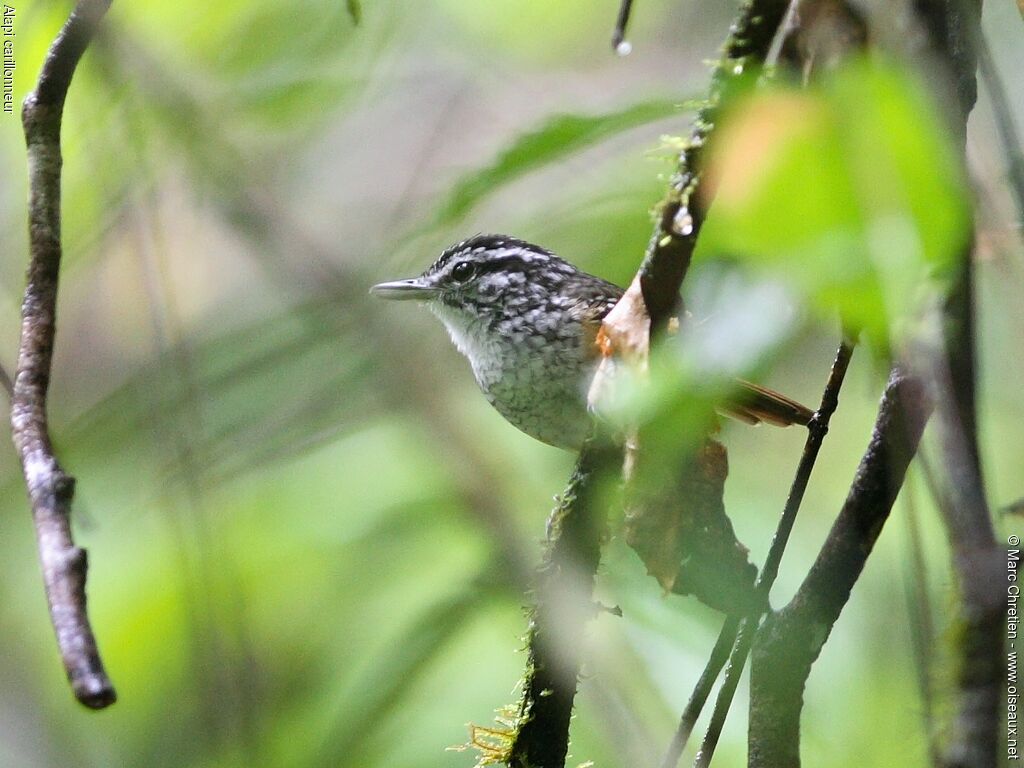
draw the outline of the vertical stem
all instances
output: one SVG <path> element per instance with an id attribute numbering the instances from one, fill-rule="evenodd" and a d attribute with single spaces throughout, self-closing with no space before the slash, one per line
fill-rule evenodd
<path id="1" fill-rule="evenodd" d="M 768 604 L 768 596 L 772 587 L 816 459 L 828 430 L 830 420 L 838 405 L 838 398 L 853 352 L 854 342 L 845 338 L 839 346 L 818 409 L 808 426 L 809 431 L 802 456 L 764 566 L 755 584 L 755 612 L 739 622 L 730 618 L 724 626 L 707 665 L 692 694 L 661 768 L 673 768 L 678 762 L 713 683 L 723 665 L 728 646 L 733 645 L 725 680 L 717 698 L 712 721 L 697 758 L 699 766 L 703 760 L 710 761 L 727 714 L 753 638 L 753 630 Z"/>
<path id="2" fill-rule="evenodd" d="M 755 587 L 757 608 L 754 613 L 743 619 L 715 705 L 711 721 L 695 761 L 695 767 L 704 768 L 710 764 L 755 636 L 761 615 L 767 607 L 769 593 L 778 573 L 779 566 L 791 533 L 817 457 L 829 427 L 830 420 L 838 405 L 839 393 L 853 353 L 854 345 L 852 341 L 844 339 L 839 346 L 823 393 L 821 403 L 808 427 L 808 437 L 782 514 L 764 566 L 759 574 Z"/>
<path id="3" fill-rule="evenodd" d="M 535 604 L 528 631 L 528 662 L 519 714 L 519 726 L 510 749 L 508 764 L 511 768 L 563 768 L 567 754 L 570 722 L 581 663 L 584 627 L 597 611 L 591 597 L 600 556 L 600 547 L 606 532 L 607 521 L 597 491 L 602 472 L 621 463 L 621 450 L 589 445 L 584 447 L 569 483 L 550 519 L 548 548 L 539 572 Z"/>
<path id="4" fill-rule="evenodd" d="M 752 659 L 748 765 L 752 768 L 797 767 L 800 763 L 800 721 L 805 683 L 856 583 L 891 510 L 933 407 L 931 397 L 922 381 L 894 367 L 881 402 L 870 442 L 861 460 L 846 500 L 816 559 L 793 599 L 784 608 L 769 614 L 757 633 Z"/>
<path id="5" fill-rule="evenodd" d="M 35 90 L 25 98 L 22 114 L 29 166 L 29 240 L 31 257 L 22 311 L 22 331 L 11 405 L 13 438 L 22 466 L 31 503 L 50 614 L 65 670 L 77 700 L 89 708 L 100 709 L 112 704 L 117 697 L 102 663 L 88 617 L 86 603 L 87 558 L 85 550 L 74 545 L 70 519 L 75 480 L 62 469 L 54 453 L 48 429 L 47 398 L 51 372 L 56 322 L 56 308 L 61 257 L 61 124 L 65 99 L 74 71 L 110 4 L 109 0 L 80 0 L 48 51 Z"/>
<path id="6" fill-rule="evenodd" d="M 662 768 L 676 768 L 703 707 L 718 675 L 728 659 L 740 625 L 740 618 L 734 615 L 726 618 L 708 661 L 681 716 L 674 738 L 662 763 Z"/>
<path id="7" fill-rule="evenodd" d="M 612 37 L 612 49 L 618 52 L 620 46 L 625 40 L 625 34 L 632 8 L 633 0 L 621 0 L 620 7 Z"/>

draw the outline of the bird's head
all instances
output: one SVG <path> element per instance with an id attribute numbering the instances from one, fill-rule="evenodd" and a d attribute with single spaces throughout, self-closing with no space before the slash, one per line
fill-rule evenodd
<path id="1" fill-rule="evenodd" d="M 429 268 L 417 277 L 378 284 L 371 288 L 371 293 L 381 298 L 427 302 L 441 317 L 468 322 L 481 321 L 491 324 L 511 315 L 524 316 L 532 310 L 546 308 L 551 297 L 559 294 L 564 285 L 580 273 L 570 264 L 543 248 L 512 237 L 500 235 L 476 235 L 445 250 Z"/>

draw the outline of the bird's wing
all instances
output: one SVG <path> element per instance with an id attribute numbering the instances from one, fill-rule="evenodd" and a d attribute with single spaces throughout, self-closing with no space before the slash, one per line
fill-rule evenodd
<path id="1" fill-rule="evenodd" d="M 792 399 L 775 391 L 741 379 L 737 379 L 738 389 L 720 408 L 722 413 L 752 425 L 763 423 L 784 427 L 796 424 L 807 426 L 814 414 L 812 410 Z"/>
<path id="2" fill-rule="evenodd" d="M 587 358 L 596 358 L 601 354 L 597 341 L 598 333 L 601 328 L 602 321 L 618 300 L 619 295 L 606 294 L 601 296 L 591 297 L 579 300 L 570 311 L 578 320 L 582 328 L 583 338 L 583 348 Z"/>
<path id="3" fill-rule="evenodd" d="M 796 424 L 806 426 L 814 415 L 813 411 L 800 403 L 780 393 L 745 380 L 737 379 L 738 390 L 720 408 L 721 413 L 752 425 L 763 423 L 784 427 Z M 587 348 L 593 348 L 595 356 L 598 351 L 595 343 L 601 322 L 623 294 L 623 289 L 601 280 L 602 285 L 588 301 L 580 302 L 578 309 L 584 329 L 585 338 L 589 343 Z"/>

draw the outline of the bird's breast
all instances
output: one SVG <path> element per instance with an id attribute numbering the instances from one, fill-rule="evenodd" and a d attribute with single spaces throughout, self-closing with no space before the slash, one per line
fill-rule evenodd
<path id="1" fill-rule="evenodd" d="M 593 371 L 593 353 L 585 348 L 587 341 L 583 326 L 577 322 L 559 323 L 549 316 L 520 317 L 488 322 L 465 322 L 442 311 L 436 312 L 446 326 L 454 344 L 469 361 L 478 384 L 490 403 L 512 424 L 536 439 L 564 448 L 578 448 L 586 437 L 589 429 L 584 390 Z"/>

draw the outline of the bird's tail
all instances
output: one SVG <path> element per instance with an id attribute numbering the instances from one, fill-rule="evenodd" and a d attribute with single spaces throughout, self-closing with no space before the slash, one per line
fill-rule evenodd
<path id="1" fill-rule="evenodd" d="M 721 408 L 723 413 L 751 425 L 766 423 L 776 426 L 785 427 L 794 424 L 805 426 L 809 423 L 814 414 L 812 410 L 787 396 L 744 380 L 737 380 L 738 386 L 737 390 Z"/>

